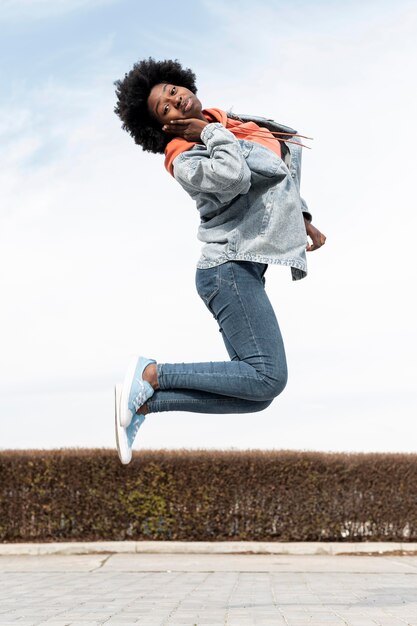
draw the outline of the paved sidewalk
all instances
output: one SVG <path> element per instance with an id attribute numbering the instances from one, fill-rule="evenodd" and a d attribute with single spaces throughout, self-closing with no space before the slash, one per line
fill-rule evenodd
<path id="1" fill-rule="evenodd" d="M 140 625 L 147 626 L 417 626 L 417 556 L 366 556 L 182 554 L 130 554 L 96 555 L 0 556 L 0 626 L 34 626 L 46 624 L 50 626 Z"/>
<path id="2" fill-rule="evenodd" d="M 377 542 L 276 542 L 246 541 L 169 541 L 117 541 L 77 542 L 23 543 L 10 543 L 0 544 L 0 556 L 25 555 L 38 555 L 63 554 L 67 555 L 112 553 L 195 554 L 270 554 L 293 555 L 345 555 L 350 554 L 408 556 L 417 556 L 417 543 Z"/>

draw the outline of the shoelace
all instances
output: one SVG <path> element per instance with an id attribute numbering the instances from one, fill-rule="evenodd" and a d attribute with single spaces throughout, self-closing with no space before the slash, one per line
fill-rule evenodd
<path id="1" fill-rule="evenodd" d="M 144 384 L 143 381 L 138 381 L 140 387 L 137 394 L 133 400 L 133 404 L 136 410 L 136 411 L 145 403 L 148 398 L 146 393 L 146 389 Z"/>

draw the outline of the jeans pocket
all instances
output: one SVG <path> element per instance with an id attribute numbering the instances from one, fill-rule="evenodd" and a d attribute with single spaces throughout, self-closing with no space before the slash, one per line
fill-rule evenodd
<path id="1" fill-rule="evenodd" d="M 205 269 L 197 269 L 196 276 L 196 288 L 199 295 L 203 300 L 208 308 L 210 308 L 210 302 L 219 291 L 220 287 L 219 266 L 214 266 L 216 267 Z"/>

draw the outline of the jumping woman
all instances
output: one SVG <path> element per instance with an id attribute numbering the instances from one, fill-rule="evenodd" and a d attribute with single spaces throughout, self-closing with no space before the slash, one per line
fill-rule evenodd
<path id="1" fill-rule="evenodd" d="M 203 109 L 197 94 L 195 74 L 175 60 L 158 61 L 151 58 L 137 62 L 123 80 L 116 81 L 117 104 L 114 110 L 122 122 L 122 126 L 145 151 L 165 154 L 165 168 L 195 201 L 200 214 L 199 239 L 204 243 L 196 272 L 196 286 L 198 293 L 217 322 L 231 361 L 190 363 L 158 363 L 152 358 L 134 357 L 128 367 L 123 384 L 115 388 L 115 424 L 118 453 L 122 464 L 130 463 L 134 439 L 147 414 L 165 411 L 185 411 L 220 414 L 256 412 L 267 408 L 286 386 L 287 368 L 284 347 L 277 319 L 265 290 L 265 273 L 270 263 L 291 267 L 293 281 L 306 277 L 306 253 L 322 246 L 327 238 L 311 224 L 311 215 L 304 200 L 299 196 L 302 142 L 295 130 L 262 117 L 231 114 L 217 108 Z"/>

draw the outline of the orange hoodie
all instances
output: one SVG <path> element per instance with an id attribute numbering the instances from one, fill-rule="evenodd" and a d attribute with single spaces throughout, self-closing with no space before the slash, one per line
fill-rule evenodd
<path id="1" fill-rule="evenodd" d="M 281 147 L 279 142 L 269 130 L 260 126 L 253 122 L 243 122 L 228 118 L 226 112 L 216 108 L 211 108 L 202 110 L 203 115 L 210 121 L 220 122 L 238 138 L 256 142 L 270 149 L 281 158 Z M 174 137 L 167 145 L 165 149 L 165 167 L 170 174 L 173 175 L 173 161 L 179 154 L 192 148 L 198 142 L 191 142 L 179 137 Z"/>

